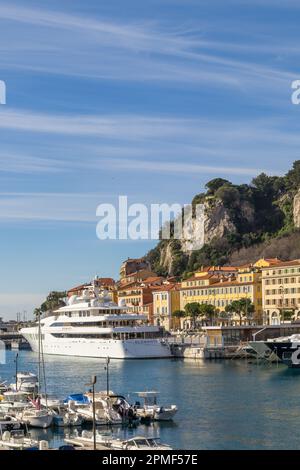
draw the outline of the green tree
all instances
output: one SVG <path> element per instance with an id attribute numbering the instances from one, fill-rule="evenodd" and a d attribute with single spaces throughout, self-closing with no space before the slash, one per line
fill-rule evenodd
<path id="1" fill-rule="evenodd" d="M 195 329 L 196 319 L 200 314 L 201 312 L 200 308 L 200 304 L 197 302 L 193 302 L 191 303 L 187 303 L 185 306 L 185 316 L 187 316 L 191 317 L 193 325 L 193 326 Z"/>
<path id="2" fill-rule="evenodd" d="M 215 307 L 211 304 L 200 304 L 200 309 L 199 307 L 200 312 L 200 316 L 205 316 L 209 321 L 211 325 L 213 324 L 213 320 L 215 317 L 217 311 Z"/>
<path id="3" fill-rule="evenodd" d="M 253 318 L 253 314 L 255 310 L 254 306 L 250 299 L 246 298 L 241 298 L 243 299 L 233 301 L 228 305 L 225 307 L 225 311 L 231 315 L 235 314 L 239 316 L 239 322 L 241 326 L 242 322 L 242 321 L 246 319 L 248 321 Z"/>
<path id="4" fill-rule="evenodd" d="M 185 315 L 185 311 L 183 310 L 176 310 L 172 312 L 172 316 L 175 318 L 183 318 Z"/>
<path id="5" fill-rule="evenodd" d="M 51 312 L 61 307 L 66 305 L 65 298 L 66 300 L 66 295 L 67 295 L 65 291 L 53 291 L 48 294 L 48 295 L 46 299 L 41 305 L 40 307 L 35 309 L 34 314 L 36 318 L 40 315 L 46 312 L 51 311 Z"/>
<path id="6" fill-rule="evenodd" d="M 221 178 L 217 178 L 210 180 L 205 186 L 208 190 L 208 194 L 214 194 L 220 187 L 225 186 L 223 185 L 229 186 L 232 184 L 231 182 L 225 179 Z"/>

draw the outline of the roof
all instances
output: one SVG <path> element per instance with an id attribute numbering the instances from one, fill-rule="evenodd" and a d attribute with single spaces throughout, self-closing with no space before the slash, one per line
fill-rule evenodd
<path id="1" fill-rule="evenodd" d="M 207 274 L 209 275 L 201 276 L 202 277 L 193 276 L 182 281 L 183 282 L 197 281 L 207 280 L 211 279 L 212 280 L 216 280 L 216 282 L 221 278 L 217 276 L 212 274 Z"/>
<path id="2" fill-rule="evenodd" d="M 264 270 L 269 269 L 273 267 L 285 267 L 296 266 L 300 266 L 300 259 L 295 259 L 297 260 L 283 261 L 277 262 L 276 265 L 265 267 L 261 268 Z"/>
<path id="3" fill-rule="evenodd" d="M 90 283 L 84 283 L 86 284 L 79 285 L 72 288 L 67 291 L 68 292 L 75 292 L 79 290 L 83 289 L 88 286 L 90 286 Z"/>
<path id="4" fill-rule="evenodd" d="M 236 271 L 238 270 L 238 266 L 206 266 L 208 267 L 204 267 L 200 270 L 195 272 L 201 272 L 218 271 Z"/>
<path id="5" fill-rule="evenodd" d="M 165 280 L 165 278 L 161 276 L 151 276 L 147 278 L 142 281 L 144 283 L 150 283 L 154 282 L 161 281 Z"/>
<path id="6" fill-rule="evenodd" d="M 156 293 L 157 292 L 161 292 L 174 290 L 179 291 L 181 287 L 180 283 L 175 283 L 177 284 L 169 284 L 160 286 L 154 289 Z"/>
<path id="7" fill-rule="evenodd" d="M 104 278 L 100 277 L 102 278 L 96 278 L 96 281 L 106 285 L 113 285 L 115 284 L 115 280 L 112 278 L 102 277 Z"/>
<path id="8" fill-rule="evenodd" d="M 205 289 L 219 287 L 225 287 L 238 286 L 251 285 L 254 283 L 252 282 L 240 282 L 235 279 L 231 280 L 232 279 L 225 279 L 221 282 L 216 282 L 212 284 L 208 285 L 195 286 L 191 286 L 181 287 L 181 290 L 189 290 L 194 288 L 195 289 Z"/>

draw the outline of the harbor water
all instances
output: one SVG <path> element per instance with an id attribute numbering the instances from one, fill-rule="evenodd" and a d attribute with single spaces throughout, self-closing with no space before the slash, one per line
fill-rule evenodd
<path id="1" fill-rule="evenodd" d="M 116 393 L 126 396 L 132 404 L 136 399 L 134 392 L 154 389 L 160 391 L 160 403 L 165 404 L 176 404 L 179 410 L 173 422 L 140 425 L 135 429 L 116 427 L 111 428 L 115 436 L 131 437 L 135 434 L 160 437 L 162 442 L 168 443 L 175 449 L 300 449 L 300 371 L 291 370 L 281 365 L 260 365 L 244 360 L 202 361 L 165 359 L 163 360 L 112 360 L 109 367 L 110 389 Z M 79 393 L 87 390 L 86 384 L 90 381 L 92 375 L 97 375 L 97 390 L 106 390 L 105 360 L 97 359 L 57 356 L 45 356 L 45 364 L 48 393 L 64 399 L 69 393 Z M 48 439 L 51 447 L 63 444 L 64 435 L 71 431 L 53 428 L 46 430 L 31 430 L 32 435 L 41 439 Z M 0 364 L 0 379 L 14 381 L 16 351 L 6 351 L 6 364 Z M 30 351 L 19 351 L 18 370 L 37 372 L 37 355 Z"/>

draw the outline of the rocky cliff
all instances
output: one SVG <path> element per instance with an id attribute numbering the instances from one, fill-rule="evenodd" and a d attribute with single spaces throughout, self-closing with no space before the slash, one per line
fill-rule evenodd
<path id="1" fill-rule="evenodd" d="M 295 227 L 300 228 L 300 189 L 296 194 L 293 201 L 293 219 Z"/>
<path id="2" fill-rule="evenodd" d="M 262 174 L 255 178 L 250 185 L 234 185 L 229 181 L 219 178 L 214 179 L 207 183 L 205 193 L 196 194 L 192 202 L 192 208 L 184 224 L 183 237 L 178 240 L 161 240 L 155 249 L 150 251 L 147 256 L 154 270 L 160 274 L 184 276 L 206 264 L 220 265 L 234 261 L 238 263 L 238 252 L 242 262 L 251 262 L 256 253 L 268 252 L 270 256 L 278 256 L 278 248 L 282 245 L 281 256 L 287 259 L 290 258 L 288 238 L 293 236 L 293 243 L 297 242 L 299 234 L 295 233 L 300 227 L 300 161 L 296 161 L 289 172 L 283 177 L 269 176 Z M 297 247 L 290 247 L 294 257 L 300 257 L 300 242 Z"/>

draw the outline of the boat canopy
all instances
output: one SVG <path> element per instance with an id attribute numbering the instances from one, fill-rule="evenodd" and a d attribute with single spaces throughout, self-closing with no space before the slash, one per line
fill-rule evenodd
<path id="1" fill-rule="evenodd" d="M 87 404 L 90 402 L 87 396 L 83 394 L 70 394 L 64 401 L 64 403 L 68 403 L 69 401 L 73 401 L 82 404 Z"/>

